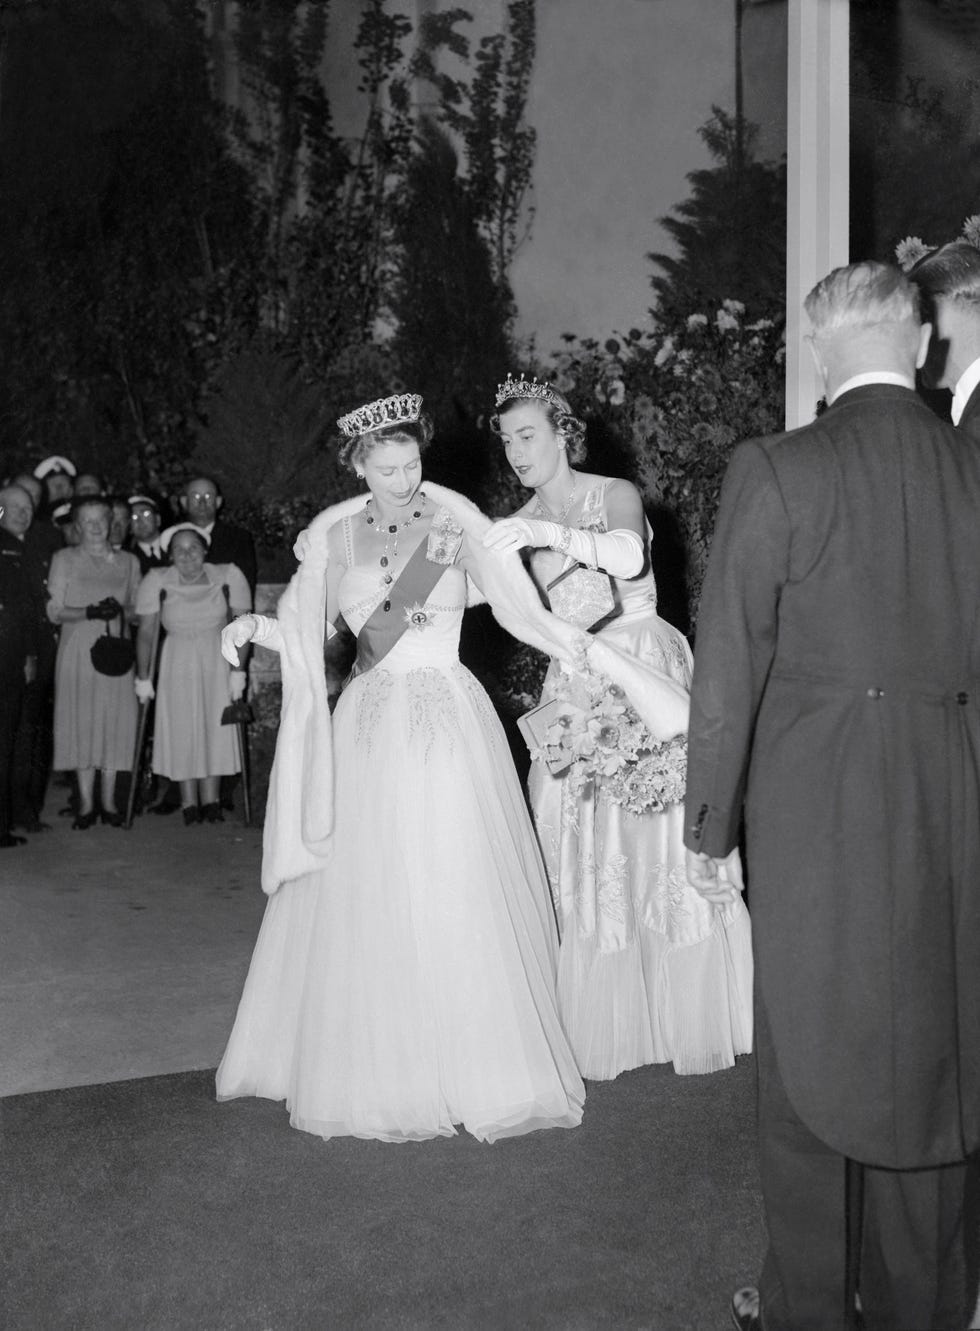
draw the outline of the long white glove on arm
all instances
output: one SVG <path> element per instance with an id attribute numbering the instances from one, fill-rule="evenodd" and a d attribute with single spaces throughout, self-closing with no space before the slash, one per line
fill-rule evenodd
<path id="1" fill-rule="evenodd" d="M 225 660 L 234 667 L 240 667 L 239 649 L 250 642 L 277 651 L 282 651 L 282 639 L 278 621 L 270 617 L 250 613 L 239 616 L 226 625 L 221 634 L 221 653 Z"/>
<path id="2" fill-rule="evenodd" d="M 518 517 L 511 517 L 494 523 L 484 537 L 484 547 L 505 551 L 514 551 L 526 546 L 541 548 L 547 547 L 567 555 L 590 567 L 597 567 L 616 577 L 629 578 L 636 576 L 643 569 L 644 559 L 643 543 L 633 530 L 624 529 L 601 533 L 579 530 L 543 520 Z"/>

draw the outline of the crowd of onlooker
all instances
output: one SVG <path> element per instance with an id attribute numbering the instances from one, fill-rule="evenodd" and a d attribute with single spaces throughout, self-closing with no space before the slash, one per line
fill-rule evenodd
<path id="1" fill-rule="evenodd" d="M 50 829 L 43 815 L 53 772 L 63 796 L 59 810 L 80 831 L 98 823 L 121 826 L 131 785 L 144 765 L 153 773 L 143 804 L 155 813 L 183 810 L 184 824 L 221 821 L 243 766 L 242 740 L 234 706 L 245 695 L 246 673 L 230 670 L 219 654 L 220 631 L 230 617 L 251 610 L 257 572 L 255 544 L 249 532 L 223 518 L 218 482 L 207 476 L 191 477 L 172 501 L 148 491 L 115 496 L 100 475 L 80 471 L 69 458 L 55 456 L 9 478 L 0 488 L 0 849 L 26 845 L 26 835 Z"/>

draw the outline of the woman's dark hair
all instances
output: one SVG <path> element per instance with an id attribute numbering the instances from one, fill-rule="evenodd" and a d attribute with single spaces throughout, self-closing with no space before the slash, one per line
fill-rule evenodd
<path id="1" fill-rule="evenodd" d="M 578 463 L 584 460 L 586 453 L 586 424 L 574 415 L 567 400 L 555 390 L 551 390 L 552 397 L 535 397 L 507 399 L 489 421 L 491 430 L 500 436 L 501 432 L 500 420 L 513 406 L 533 404 L 540 407 L 547 421 L 564 442 L 569 463 Z"/>
<path id="2" fill-rule="evenodd" d="M 352 438 L 343 435 L 338 451 L 341 461 L 352 470 L 356 470 L 377 446 L 389 443 L 417 443 L 421 454 L 431 441 L 434 431 L 431 417 L 423 411 L 417 421 L 410 421 L 394 423 Z"/>

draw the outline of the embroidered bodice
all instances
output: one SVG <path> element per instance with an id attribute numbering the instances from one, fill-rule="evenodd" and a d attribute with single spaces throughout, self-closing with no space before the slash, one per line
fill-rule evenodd
<path id="1" fill-rule="evenodd" d="M 467 594 L 465 575 L 461 569 L 451 566 L 446 568 L 430 594 L 421 603 L 413 602 L 402 613 L 407 625 L 406 630 L 390 652 L 384 657 L 383 668 L 398 673 L 429 665 L 448 666 L 458 661 L 459 638 Z M 344 572 L 339 589 L 339 605 L 345 621 L 353 634 L 357 634 L 384 598 L 385 592 L 380 583 L 378 565 L 373 564 L 353 564 Z"/>
<path id="2" fill-rule="evenodd" d="M 648 557 L 645 570 L 635 577 L 628 579 L 609 576 L 617 608 L 615 618 L 656 613 L 657 599 L 656 583 Z M 609 530 L 605 504 L 605 492 L 608 481 L 604 480 L 589 491 L 584 501 L 581 518 L 574 525 L 581 530 L 603 532 Z M 542 589 L 560 573 L 566 564 L 566 559 L 551 549 L 533 550 L 530 560 L 530 570 L 537 586 Z M 647 522 L 646 527 L 647 551 L 654 533 Z"/>

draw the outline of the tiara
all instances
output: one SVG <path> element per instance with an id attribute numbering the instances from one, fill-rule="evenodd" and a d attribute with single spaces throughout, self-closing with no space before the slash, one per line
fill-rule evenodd
<path id="1" fill-rule="evenodd" d="M 336 423 L 343 434 L 352 439 L 364 434 L 395 424 L 418 421 L 423 399 L 419 394 L 400 394 L 377 400 L 359 407 L 338 419 Z"/>
<path id="2" fill-rule="evenodd" d="M 531 382 L 523 378 L 515 379 L 509 372 L 504 384 L 498 384 L 496 396 L 496 407 L 500 406 L 506 401 L 514 399 L 542 399 L 564 409 L 564 404 L 553 387 L 546 383 L 539 383 L 536 376 Z"/>

